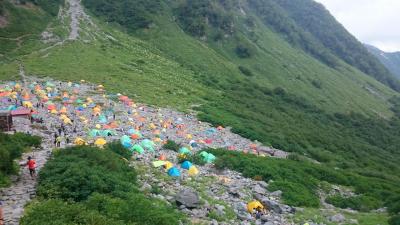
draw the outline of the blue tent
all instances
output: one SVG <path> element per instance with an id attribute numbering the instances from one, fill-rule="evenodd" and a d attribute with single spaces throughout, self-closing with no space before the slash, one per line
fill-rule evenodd
<path id="1" fill-rule="evenodd" d="M 100 115 L 99 119 L 99 123 L 104 124 L 106 124 L 108 122 L 106 117 L 104 115 Z"/>
<path id="2" fill-rule="evenodd" d="M 180 177 L 181 174 L 180 173 L 179 169 L 175 168 L 177 167 L 173 167 L 168 170 L 168 175 L 172 176 L 173 177 Z"/>
<path id="3" fill-rule="evenodd" d="M 185 169 L 189 170 L 190 168 L 191 166 L 192 168 L 192 163 L 188 161 L 184 161 L 181 165 L 182 168 Z"/>

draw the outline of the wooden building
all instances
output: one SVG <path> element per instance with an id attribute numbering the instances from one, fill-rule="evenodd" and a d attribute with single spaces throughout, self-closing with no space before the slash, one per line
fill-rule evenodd
<path id="1" fill-rule="evenodd" d="M 11 112 L 9 111 L 0 111 L 0 130 L 3 131 L 11 131 L 12 126 L 13 122 Z"/>

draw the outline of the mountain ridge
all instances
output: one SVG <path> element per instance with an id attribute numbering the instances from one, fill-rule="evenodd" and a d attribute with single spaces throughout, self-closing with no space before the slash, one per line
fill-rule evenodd
<path id="1" fill-rule="evenodd" d="M 394 52 L 385 52 L 371 45 L 365 44 L 365 45 L 371 53 L 375 55 L 397 78 L 398 79 L 400 79 L 400 51 Z"/>

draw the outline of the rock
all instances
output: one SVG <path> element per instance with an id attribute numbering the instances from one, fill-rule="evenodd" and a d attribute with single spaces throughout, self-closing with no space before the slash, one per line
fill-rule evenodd
<path id="1" fill-rule="evenodd" d="M 269 221 L 269 217 L 266 215 L 262 215 L 260 219 L 262 220 L 260 221 L 267 222 Z"/>
<path id="2" fill-rule="evenodd" d="M 280 204 L 274 201 L 270 200 L 266 198 L 263 198 L 265 199 L 261 199 L 263 200 L 261 201 L 263 205 L 267 207 L 267 209 L 277 213 L 282 214 L 283 212 L 282 207 L 281 209 Z"/>
<path id="3" fill-rule="evenodd" d="M 264 181 L 259 181 L 257 182 L 261 187 L 266 188 L 268 188 L 268 183 L 267 183 Z"/>
<path id="4" fill-rule="evenodd" d="M 341 214 L 337 214 L 335 215 L 330 217 L 329 219 L 332 223 L 333 222 L 339 223 L 345 221 L 345 217 Z"/>
<path id="5" fill-rule="evenodd" d="M 258 185 L 256 185 L 253 189 L 254 192 L 258 194 L 264 195 L 266 192 L 266 190 L 262 187 Z"/>
<path id="6" fill-rule="evenodd" d="M 264 223 L 264 225 L 274 225 L 274 223 L 272 222 L 268 222 Z"/>
<path id="7" fill-rule="evenodd" d="M 237 215 L 237 217 L 241 220 L 251 220 L 254 218 L 247 212 L 243 211 L 239 211 Z"/>
<path id="8" fill-rule="evenodd" d="M 216 213 L 220 216 L 226 215 L 225 214 L 225 206 L 217 204 L 215 205 Z"/>
<path id="9" fill-rule="evenodd" d="M 179 205 L 183 205 L 190 209 L 195 208 L 197 208 L 200 204 L 200 199 L 198 193 L 190 189 L 184 189 L 177 193 L 175 199 L 178 204 Z"/>
<path id="10" fill-rule="evenodd" d="M 152 188 L 150 184 L 146 183 L 144 183 L 140 189 L 142 191 L 146 190 L 150 190 Z"/>
<path id="11" fill-rule="evenodd" d="M 214 219 L 213 219 L 210 224 L 211 225 L 218 225 L 219 224 L 218 221 L 217 221 Z"/>
<path id="12" fill-rule="evenodd" d="M 270 194 L 271 196 L 280 197 L 282 195 L 282 191 L 278 190 L 276 191 L 275 191 Z"/>
<path id="13" fill-rule="evenodd" d="M 358 224 L 358 220 L 356 219 L 350 219 L 349 222 L 349 224 Z"/>

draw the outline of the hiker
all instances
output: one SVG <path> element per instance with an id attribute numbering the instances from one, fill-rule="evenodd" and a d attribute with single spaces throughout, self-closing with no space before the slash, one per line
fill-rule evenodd
<path id="1" fill-rule="evenodd" d="M 59 128 L 58 129 L 59 136 L 61 136 L 62 130 L 63 129 Z"/>
<path id="2" fill-rule="evenodd" d="M 56 147 L 61 147 L 61 145 L 62 137 L 60 136 L 59 135 L 56 139 Z"/>
<path id="3" fill-rule="evenodd" d="M 30 175 L 32 178 L 33 179 L 36 175 L 36 164 L 35 159 L 34 161 L 30 155 L 28 158 L 28 160 L 26 164 L 28 167 L 30 174 Z"/>
<path id="4" fill-rule="evenodd" d="M 3 213 L 2 204 L 3 206 L 1 199 L 0 201 L 0 225 L 4 225 L 4 220 Z"/>
<path id="5" fill-rule="evenodd" d="M 263 212 L 261 208 L 262 207 L 257 207 L 256 210 L 255 215 L 256 219 L 260 219 L 263 214 Z"/>

